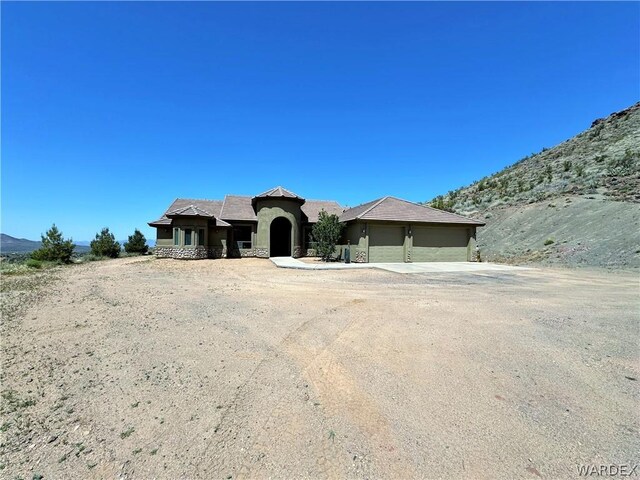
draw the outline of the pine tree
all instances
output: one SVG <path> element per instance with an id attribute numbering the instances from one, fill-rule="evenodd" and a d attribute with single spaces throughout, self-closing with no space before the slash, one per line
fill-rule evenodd
<path id="1" fill-rule="evenodd" d="M 142 233 L 137 229 L 135 229 L 134 234 L 128 237 L 128 241 L 124 243 L 124 248 L 127 253 L 139 253 L 143 254 L 148 251 L 148 247 L 146 243 L 146 239 Z"/>
<path id="2" fill-rule="evenodd" d="M 75 246 L 71 239 L 64 239 L 61 230 L 60 232 L 54 223 L 51 228 L 47 231 L 45 235 L 41 235 L 41 239 L 42 247 L 36 251 L 32 252 L 31 257 L 36 260 L 47 261 L 52 261 L 66 263 L 70 263 Z"/>
<path id="3" fill-rule="evenodd" d="M 113 234 L 109 232 L 109 228 L 104 227 L 99 234 L 96 234 L 95 240 L 91 241 L 90 247 L 93 254 L 97 256 L 104 256 L 114 258 L 118 257 L 120 253 L 120 244 L 116 242 Z"/>

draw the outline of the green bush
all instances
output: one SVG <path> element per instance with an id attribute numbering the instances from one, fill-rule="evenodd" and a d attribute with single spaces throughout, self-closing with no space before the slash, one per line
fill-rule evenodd
<path id="1" fill-rule="evenodd" d="M 31 268 L 37 269 L 41 269 L 43 265 L 42 261 L 31 258 L 26 261 L 26 265 Z"/>
<path id="2" fill-rule="evenodd" d="M 93 253 L 87 253 L 81 256 L 79 261 L 85 262 L 89 262 L 105 260 L 108 257 L 94 255 Z"/>
<path id="3" fill-rule="evenodd" d="M 454 201 L 450 199 L 445 199 L 442 195 L 438 195 L 428 204 L 433 208 L 441 210 L 450 212 L 454 212 Z"/>
<path id="4" fill-rule="evenodd" d="M 124 248 L 127 253 L 137 253 L 144 254 L 148 252 L 148 247 L 146 243 L 146 239 L 142 233 L 137 229 L 135 229 L 134 234 L 128 237 L 128 241 L 124 243 Z"/>
<path id="5" fill-rule="evenodd" d="M 328 214 L 325 210 L 320 210 L 318 218 L 318 222 L 313 225 L 312 230 L 312 235 L 316 245 L 316 249 L 318 254 L 324 261 L 328 261 L 334 252 L 341 235 L 344 225 L 340 223 L 337 215 L 333 214 Z"/>
<path id="6" fill-rule="evenodd" d="M 109 232 L 109 228 L 105 227 L 95 236 L 95 240 L 91 241 L 90 248 L 91 248 L 91 252 L 94 256 L 116 258 L 119 256 L 121 248 L 119 243 L 115 241 L 115 238 L 113 234 Z"/>
<path id="7" fill-rule="evenodd" d="M 608 161 L 608 170 L 611 175 L 622 176 L 628 175 L 638 170 L 638 166 L 640 163 L 640 153 L 631 151 L 630 149 L 627 149 L 624 156 Z"/>
<path id="8" fill-rule="evenodd" d="M 575 168 L 576 175 L 581 178 L 584 172 L 584 166 L 582 165 L 576 165 Z"/>
<path id="9" fill-rule="evenodd" d="M 572 165 L 572 161 L 568 160 L 567 160 L 563 162 L 563 168 L 565 172 L 567 172 L 571 169 Z"/>
<path id="10" fill-rule="evenodd" d="M 549 238 L 544 241 L 544 245 L 547 246 L 552 244 L 556 242 L 553 239 Z"/>
<path id="11" fill-rule="evenodd" d="M 61 233 L 58 229 L 55 224 L 46 232 L 46 234 L 41 236 L 42 247 L 31 254 L 32 259 L 40 261 L 49 261 L 65 263 L 70 263 L 73 252 L 75 247 L 71 239 L 64 240 L 62 232 Z"/>

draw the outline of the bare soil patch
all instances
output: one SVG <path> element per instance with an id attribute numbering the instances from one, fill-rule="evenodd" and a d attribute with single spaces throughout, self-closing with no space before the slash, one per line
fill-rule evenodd
<path id="1" fill-rule="evenodd" d="M 577 478 L 577 464 L 635 463 L 639 449 L 638 274 L 546 269 L 507 273 L 404 275 L 375 270 L 310 271 L 277 269 L 271 262 L 257 259 L 182 261 L 143 258 L 105 261 L 36 274 L 43 277 L 3 277 L 2 282 L 2 435 L 0 475 L 5 478 L 283 478 Z"/>

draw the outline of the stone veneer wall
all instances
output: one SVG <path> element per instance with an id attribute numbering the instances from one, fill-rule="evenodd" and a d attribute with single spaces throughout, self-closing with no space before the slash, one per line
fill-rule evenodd
<path id="1" fill-rule="evenodd" d="M 255 251 L 254 249 L 234 249 L 229 252 L 227 256 L 230 258 L 235 258 L 252 257 L 256 256 Z"/>
<path id="2" fill-rule="evenodd" d="M 192 259 L 221 258 L 226 257 L 226 251 L 224 248 L 214 247 L 205 247 L 199 246 L 191 248 L 186 248 L 171 246 L 172 247 L 162 246 L 156 246 L 154 252 L 158 258 Z"/>
<path id="3" fill-rule="evenodd" d="M 356 263 L 367 263 L 366 252 L 362 250 L 356 250 L 355 253 L 354 257 L 351 259 Z"/>
<path id="4" fill-rule="evenodd" d="M 255 247 L 254 250 L 255 256 L 261 258 L 268 258 L 268 252 L 267 248 L 261 248 Z"/>
<path id="5" fill-rule="evenodd" d="M 299 246 L 294 246 L 293 251 L 293 255 L 292 253 L 293 258 L 298 258 L 302 256 L 302 248 Z"/>

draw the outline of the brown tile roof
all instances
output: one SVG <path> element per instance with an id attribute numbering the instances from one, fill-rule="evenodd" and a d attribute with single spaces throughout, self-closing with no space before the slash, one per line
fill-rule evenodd
<path id="1" fill-rule="evenodd" d="M 188 205 L 188 206 L 176 209 L 165 213 L 166 217 L 177 216 L 194 216 L 211 217 L 211 218 L 215 217 L 214 213 L 205 210 L 197 206 L 193 205 Z"/>
<path id="2" fill-rule="evenodd" d="M 344 222 L 357 219 L 364 220 L 394 221 L 403 222 L 432 223 L 463 224 L 483 226 L 484 223 L 463 216 L 429 207 L 393 197 L 387 196 L 355 207 L 345 211 L 339 219 Z"/>
<path id="3" fill-rule="evenodd" d="M 221 220 L 219 215 L 223 202 L 218 200 L 175 199 L 160 219 L 153 222 L 149 222 L 149 226 L 156 226 L 171 225 L 171 220 L 168 216 L 194 216 L 211 217 L 216 219 L 216 225 L 221 226 L 230 226 L 228 223 Z"/>
<path id="4" fill-rule="evenodd" d="M 378 203 L 384 198 L 380 198 L 348 209 L 344 211 L 344 213 L 340 216 L 340 220 L 344 222 L 344 221 L 348 221 L 357 219 L 363 213 L 367 211 L 373 206 Z"/>
<path id="5" fill-rule="evenodd" d="M 344 210 L 338 203 L 334 201 L 312 200 L 307 200 L 301 207 L 302 212 L 307 216 L 309 222 L 314 223 L 318 221 L 319 212 L 324 209 L 328 213 L 340 216 Z"/>
<path id="6" fill-rule="evenodd" d="M 294 199 L 305 200 L 303 198 L 292 192 L 280 186 L 271 189 L 253 197 L 252 201 L 259 198 L 283 198 L 281 197 Z"/>
<path id="7" fill-rule="evenodd" d="M 233 221 L 257 221 L 257 217 L 252 205 L 252 198 L 247 196 L 230 195 L 226 195 L 220 214 L 221 219 Z"/>
<path id="8" fill-rule="evenodd" d="M 455 214 L 439 210 L 393 197 L 383 197 L 367 203 L 345 210 L 336 201 L 308 200 L 301 205 L 301 209 L 311 223 L 317 222 L 319 212 L 323 209 L 329 213 L 339 215 L 341 221 L 345 222 L 358 219 L 363 220 L 372 220 L 406 222 L 460 224 L 477 225 L 482 226 L 484 223 Z M 171 216 L 198 216 L 215 218 L 216 225 L 228 227 L 232 226 L 225 221 L 258 221 L 252 205 L 252 196 L 226 195 L 224 201 L 212 200 L 176 199 L 161 218 L 153 222 L 149 222 L 149 226 L 166 226 L 171 225 Z M 266 197 L 281 197 L 303 199 L 289 191 L 276 187 L 277 188 L 253 198 L 265 198 L 265 194 L 281 189 L 283 194 L 266 195 Z"/>

